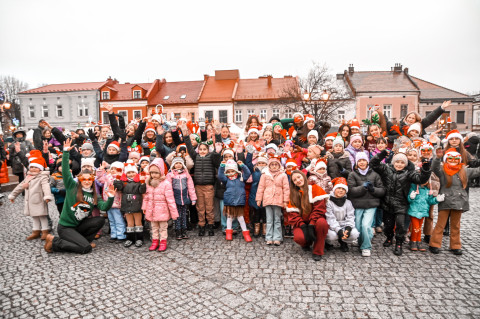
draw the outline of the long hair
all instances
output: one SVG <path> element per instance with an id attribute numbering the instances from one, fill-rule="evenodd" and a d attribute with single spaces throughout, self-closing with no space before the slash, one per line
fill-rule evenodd
<path id="1" fill-rule="evenodd" d="M 83 191 L 82 187 L 81 182 L 79 182 L 77 188 L 76 200 L 77 202 L 82 201 L 84 200 L 83 195 Z M 93 197 L 94 205 L 97 205 L 98 201 L 96 200 L 98 199 L 95 184 L 95 182 L 93 182 L 92 185 L 93 193 Z M 93 176 L 94 176 L 94 173 L 90 170 L 85 169 L 81 171 L 77 176 L 81 176 L 84 174 L 89 174 Z"/>
<path id="2" fill-rule="evenodd" d="M 338 132 L 341 135 L 342 132 L 344 127 L 347 127 L 348 129 L 348 136 L 344 139 L 347 141 L 349 141 L 351 134 L 351 129 L 349 125 L 347 124 L 343 124 L 339 127 Z"/>
<path id="3" fill-rule="evenodd" d="M 310 214 L 312 207 L 309 201 L 308 186 L 308 181 L 306 175 L 302 171 L 298 170 L 294 170 L 291 174 L 290 187 L 290 203 L 300 210 L 300 214 L 305 218 Z M 304 180 L 304 183 L 302 187 L 296 186 L 293 182 L 293 174 L 300 174 Z"/>
<path id="4" fill-rule="evenodd" d="M 465 166 L 462 166 L 458 173 L 460 180 L 462 183 L 463 190 L 464 188 L 465 190 L 468 184 L 468 179 L 466 171 Z M 449 175 L 445 173 L 445 176 L 447 181 L 446 188 L 450 188 L 452 184 L 452 176 Z"/>
<path id="5" fill-rule="evenodd" d="M 462 161 L 467 166 L 470 159 L 470 155 L 466 150 L 464 146 L 464 143 L 461 141 L 458 147 L 456 148 L 450 145 L 450 141 L 447 142 L 447 147 L 444 149 L 448 150 L 449 148 L 453 148 L 457 150 L 461 155 Z"/>
<path id="6" fill-rule="evenodd" d="M 245 131 L 249 132 L 247 131 L 249 130 L 252 123 L 252 120 L 256 118 L 257 126 L 260 125 L 260 121 L 258 117 L 259 116 L 253 115 L 251 117 L 250 115 L 246 123 L 245 130 Z"/>

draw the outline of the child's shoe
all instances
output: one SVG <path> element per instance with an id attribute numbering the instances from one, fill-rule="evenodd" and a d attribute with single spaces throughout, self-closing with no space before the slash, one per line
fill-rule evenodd
<path id="1" fill-rule="evenodd" d="M 198 236 L 204 236 L 205 234 L 205 226 L 201 227 L 203 226 L 199 226 L 199 231 Z"/>
<path id="2" fill-rule="evenodd" d="M 183 239 L 182 238 L 182 235 L 181 230 L 175 230 L 176 235 L 176 239 L 179 240 Z"/>
<path id="3" fill-rule="evenodd" d="M 417 243 L 417 247 L 418 251 L 423 252 L 425 252 L 427 250 L 424 244 L 420 241 L 418 242 Z"/>
<path id="4" fill-rule="evenodd" d="M 276 246 L 280 246 L 281 245 L 281 241 L 275 241 L 272 243 Z"/>
<path id="5" fill-rule="evenodd" d="M 411 252 L 412 251 L 418 251 L 418 247 L 417 244 L 418 246 L 417 242 L 413 242 L 412 240 L 409 244 Z"/>
<path id="6" fill-rule="evenodd" d="M 251 235 L 250 237 L 250 232 L 251 231 L 247 230 L 242 232 L 243 234 L 243 236 L 246 242 L 252 242 Z"/>
<path id="7" fill-rule="evenodd" d="M 207 227 L 208 229 L 208 236 L 214 236 L 214 225 L 209 224 Z"/>
<path id="8" fill-rule="evenodd" d="M 398 256 L 401 256 L 403 253 L 402 244 L 398 243 L 397 243 L 395 247 L 394 254 Z"/>
<path id="9" fill-rule="evenodd" d="M 438 254 L 440 253 L 440 249 L 439 248 L 430 246 L 429 248 L 430 252 L 434 254 Z"/>
<path id="10" fill-rule="evenodd" d="M 393 240 L 389 238 L 387 238 L 383 244 L 384 247 L 389 247 L 393 244 Z"/>
<path id="11" fill-rule="evenodd" d="M 365 257 L 370 257 L 371 255 L 371 250 L 367 249 L 363 249 L 362 252 L 362 256 Z"/>
<path id="12" fill-rule="evenodd" d="M 349 250 L 348 244 L 342 240 L 340 239 L 338 239 L 338 240 L 340 244 L 340 250 L 343 252 L 348 252 Z"/>
<path id="13" fill-rule="evenodd" d="M 182 239 L 188 239 L 189 237 L 187 233 L 187 230 L 186 229 L 182 229 L 181 231 L 181 235 Z"/>
<path id="14" fill-rule="evenodd" d="M 431 236 L 432 235 L 424 235 L 424 237 L 423 241 L 428 244 L 429 244 Z"/>
<path id="15" fill-rule="evenodd" d="M 165 251 L 167 248 L 167 240 L 161 240 L 160 243 L 158 251 Z"/>
<path id="16" fill-rule="evenodd" d="M 255 223 L 254 226 L 254 237 L 257 238 L 259 237 L 260 233 L 260 223 Z"/>
<path id="17" fill-rule="evenodd" d="M 154 239 L 153 241 L 152 239 L 152 243 L 150 247 L 149 246 L 149 251 L 153 251 L 157 249 L 159 245 L 159 241 L 158 239 Z"/>
<path id="18" fill-rule="evenodd" d="M 26 240 L 31 240 L 36 239 L 41 237 L 41 231 L 39 230 L 33 230 L 31 235 L 26 238 Z"/>
<path id="19" fill-rule="evenodd" d="M 460 249 L 453 249 L 450 251 L 452 251 L 454 255 L 462 255 L 463 253 L 464 252 Z"/>
<path id="20" fill-rule="evenodd" d="M 49 234 L 49 230 L 42 230 L 41 240 L 45 240 L 48 234 Z"/>
<path id="21" fill-rule="evenodd" d="M 233 229 L 227 229 L 225 230 L 226 234 L 226 240 L 228 241 L 232 241 L 233 239 Z"/>

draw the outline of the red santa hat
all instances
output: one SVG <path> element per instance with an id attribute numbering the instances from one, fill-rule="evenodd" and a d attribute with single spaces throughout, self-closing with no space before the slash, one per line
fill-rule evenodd
<path id="1" fill-rule="evenodd" d="M 300 123 L 304 118 L 303 114 L 299 112 L 297 112 L 293 114 L 293 118 L 295 123 Z"/>
<path id="2" fill-rule="evenodd" d="M 345 178 L 341 177 L 338 177 L 332 180 L 333 185 L 334 183 L 333 192 L 338 188 L 342 188 L 345 189 L 346 192 L 348 192 L 348 186 L 347 181 Z"/>
<path id="3" fill-rule="evenodd" d="M 156 133 L 154 124 L 150 122 L 151 123 L 147 123 L 146 128 L 145 127 L 144 133 L 148 133 L 146 132 L 151 131 L 155 133 Z"/>
<path id="4" fill-rule="evenodd" d="M 460 162 L 462 161 L 462 157 L 460 153 L 454 148 L 449 148 L 445 153 L 443 159 L 444 162 L 446 162 L 447 157 L 460 157 Z"/>
<path id="5" fill-rule="evenodd" d="M 293 158 L 288 158 L 286 162 L 285 167 L 291 167 L 293 169 L 298 166 L 296 162 Z"/>
<path id="6" fill-rule="evenodd" d="M 116 149 L 118 151 L 120 151 L 120 145 L 118 141 L 114 141 L 110 143 L 107 148 L 112 147 Z"/>
<path id="7" fill-rule="evenodd" d="M 28 161 L 29 159 L 29 169 L 30 167 L 34 167 L 38 168 L 43 171 L 44 170 L 47 168 L 47 165 L 45 160 L 42 155 L 41 151 L 37 150 L 32 150 L 29 154 Z"/>
<path id="8" fill-rule="evenodd" d="M 447 133 L 446 138 L 445 138 L 448 143 L 449 138 L 450 139 L 455 137 L 459 138 L 463 143 L 463 138 L 461 134 L 458 130 L 454 129 L 456 130 L 451 130 L 451 131 Z"/>
<path id="9" fill-rule="evenodd" d="M 314 119 L 313 115 L 307 114 L 304 117 L 304 124 L 305 124 L 310 121 L 315 122 L 315 117 Z"/>
<path id="10" fill-rule="evenodd" d="M 425 141 L 421 144 L 420 149 L 420 151 L 425 150 L 433 150 L 433 145 L 429 142 Z"/>
<path id="11" fill-rule="evenodd" d="M 358 120 L 356 119 L 352 119 L 351 123 L 350 124 L 350 128 L 353 129 L 353 128 L 360 129 L 360 124 Z"/>
<path id="12" fill-rule="evenodd" d="M 329 140 L 333 140 L 331 141 L 335 140 L 336 136 L 337 136 L 337 132 L 333 132 L 331 133 L 330 133 L 326 136 L 325 141 Z"/>
<path id="13" fill-rule="evenodd" d="M 308 186 L 309 196 L 309 201 L 310 203 L 314 203 L 319 201 L 322 200 L 327 199 L 330 197 L 329 196 L 322 187 L 321 187 L 316 184 L 312 185 L 310 185 Z"/>
<path id="14" fill-rule="evenodd" d="M 257 126 L 251 126 L 248 131 L 248 135 L 250 135 L 250 133 L 257 133 L 255 134 L 259 135 L 259 130 Z"/>
<path id="15" fill-rule="evenodd" d="M 315 171 L 319 170 L 321 168 L 325 168 L 326 170 L 327 166 L 327 165 L 324 159 L 319 159 L 316 164 L 315 167 Z"/>

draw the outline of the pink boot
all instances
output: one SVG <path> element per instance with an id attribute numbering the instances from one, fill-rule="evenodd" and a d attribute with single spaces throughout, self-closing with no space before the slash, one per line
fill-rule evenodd
<path id="1" fill-rule="evenodd" d="M 167 248 L 167 240 L 161 240 L 160 243 L 158 251 L 165 251 Z"/>
<path id="2" fill-rule="evenodd" d="M 153 239 L 152 242 L 151 246 L 149 248 L 150 251 L 153 251 L 157 249 L 159 245 L 159 240 L 157 239 Z"/>

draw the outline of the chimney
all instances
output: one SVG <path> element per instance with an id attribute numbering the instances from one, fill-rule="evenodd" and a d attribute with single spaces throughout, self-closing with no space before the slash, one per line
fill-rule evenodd
<path id="1" fill-rule="evenodd" d="M 401 73 L 403 68 L 403 66 L 399 63 L 395 63 L 395 65 L 393 69 L 393 72 L 397 73 Z"/>
<path id="2" fill-rule="evenodd" d="M 354 73 L 354 68 L 353 64 L 350 64 L 348 70 L 349 73 L 352 74 Z"/>
<path id="3" fill-rule="evenodd" d="M 344 78 L 344 74 L 336 74 L 336 79 L 339 80 L 343 80 Z"/>
<path id="4" fill-rule="evenodd" d="M 408 70 L 409 72 L 408 68 L 405 68 L 404 71 L 405 74 L 408 74 Z"/>
<path id="5" fill-rule="evenodd" d="M 204 81 L 208 81 L 207 80 L 209 77 L 209 75 L 205 74 L 204 75 Z"/>
<path id="6" fill-rule="evenodd" d="M 272 75 L 268 75 L 267 78 L 268 87 L 271 87 L 272 85 Z"/>

